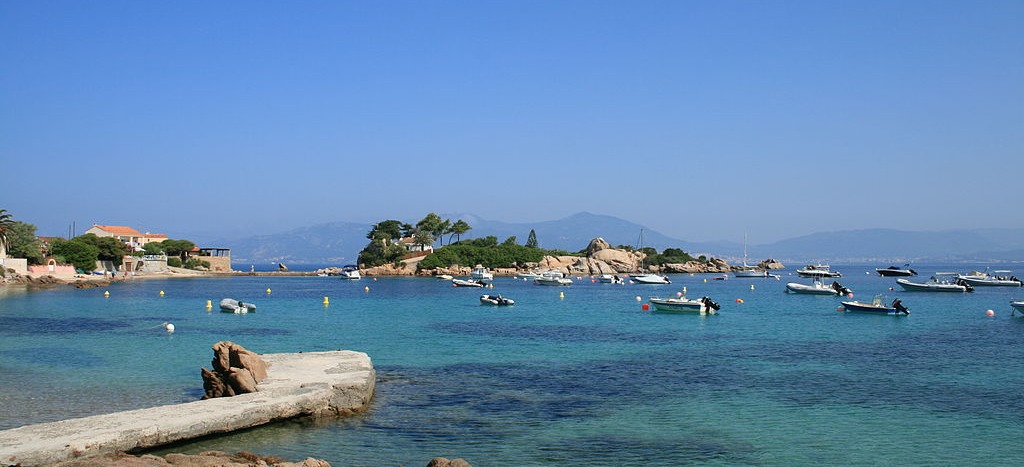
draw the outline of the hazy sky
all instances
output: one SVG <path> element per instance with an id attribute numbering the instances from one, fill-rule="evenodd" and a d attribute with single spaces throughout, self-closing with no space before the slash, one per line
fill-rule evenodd
<path id="1" fill-rule="evenodd" d="M 529 1 L 270 2 L 2 1 L 0 14 L 0 206 L 46 235 L 63 234 L 74 221 L 80 233 L 93 223 L 127 225 L 180 238 L 192 232 L 271 233 L 332 221 L 372 222 L 392 218 L 415 222 L 428 212 L 465 213 L 508 222 L 547 221 L 582 211 L 617 216 L 683 240 L 740 240 L 747 231 L 753 244 L 822 231 L 877 227 L 924 231 L 968 227 L 1024 227 L 1020 182 L 1024 160 L 1024 1 Z"/>

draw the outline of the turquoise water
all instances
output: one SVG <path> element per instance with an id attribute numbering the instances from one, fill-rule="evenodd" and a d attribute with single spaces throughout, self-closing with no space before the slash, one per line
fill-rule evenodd
<path id="1" fill-rule="evenodd" d="M 1024 289 L 980 288 L 973 294 L 912 293 L 900 290 L 893 280 L 866 273 L 875 266 L 843 266 L 840 281 L 864 301 L 879 292 L 901 300 L 913 313 L 906 317 L 838 313 L 839 298 L 785 294 L 783 285 L 798 278 L 712 280 L 713 275 L 676 275 L 667 286 L 615 285 L 580 281 L 568 288 L 543 287 L 499 277 L 493 290 L 453 288 L 447 282 L 420 278 L 387 278 L 346 281 L 333 277 L 244 277 L 137 281 L 98 289 L 61 288 L 34 292 L 0 288 L 0 429 L 91 414 L 195 400 L 203 393 L 198 368 L 210 366 L 212 343 L 228 339 L 260 353 L 353 349 L 369 353 L 378 371 L 377 394 L 368 412 L 347 419 L 299 420 L 173 447 L 169 451 L 243 450 L 295 459 L 311 455 L 340 466 L 421 465 L 434 456 L 463 457 L 475 465 L 1024 465 L 1024 396 L 1023 318 L 1011 316 L 1008 299 L 1024 297 Z M 684 286 L 692 298 L 708 295 L 723 305 L 717 316 L 657 314 L 643 311 L 636 296 L 672 296 Z M 205 310 L 205 303 L 225 297 L 256 302 L 258 312 L 240 316 Z M 480 293 L 502 293 L 518 302 L 510 308 L 480 306 Z M 919 271 L 957 270 L 954 266 L 914 266 Z M 176 325 L 173 335 L 162 331 L 164 321 Z"/>

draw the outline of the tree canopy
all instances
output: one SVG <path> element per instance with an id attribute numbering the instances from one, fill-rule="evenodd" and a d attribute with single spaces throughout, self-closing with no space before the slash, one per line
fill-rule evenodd
<path id="1" fill-rule="evenodd" d="M 7 238 L 7 253 L 10 257 L 17 258 L 25 258 L 29 264 L 42 264 L 44 258 L 42 250 L 42 242 L 37 238 L 35 225 L 18 221 L 13 221 L 8 226 L 4 227 Z"/>

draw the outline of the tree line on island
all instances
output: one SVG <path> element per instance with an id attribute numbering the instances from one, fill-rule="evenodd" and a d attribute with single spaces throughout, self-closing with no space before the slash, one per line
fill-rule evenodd
<path id="1" fill-rule="evenodd" d="M 419 263 L 418 269 L 428 269 L 480 265 L 490 268 L 524 268 L 527 264 L 541 262 L 545 256 L 586 256 L 585 248 L 576 252 L 540 248 L 535 230 L 531 229 L 524 245 L 520 245 L 516 236 L 511 236 L 500 242 L 496 236 L 490 236 L 461 240 L 462 235 L 473 229 L 466 221 L 443 219 L 432 211 L 414 225 L 394 219 L 381 221 L 373 225 L 365 237 L 371 241 L 358 254 L 358 266 L 365 268 L 387 265 L 399 266 L 404 259 L 417 255 L 405 245 L 415 245 L 415 250 L 424 251 L 438 240 L 439 245 Z M 625 244 L 614 248 L 646 254 L 645 264 L 656 266 L 672 263 L 684 263 L 692 261 L 707 262 L 708 258 L 702 255 L 696 258 L 678 248 L 666 248 L 660 253 L 653 247 L 636 248 Z M 449 241 L 445 246 L 445 235 Z"/>

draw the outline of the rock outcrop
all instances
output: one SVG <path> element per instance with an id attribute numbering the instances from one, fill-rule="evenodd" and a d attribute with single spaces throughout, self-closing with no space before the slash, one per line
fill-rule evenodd
<path id="1" fill-rule="evenodd" d="M 220 341 L 213 345 L 214 358 L 211 363 L 213 370 L 201 369 L 205 394 L 201 399 L 208 399 L 218 397 L 228 397 L 257 391 L 257 385 L 267 377 L 267 363 L 256 354 L 235 343 L 227 341 Z"/>
<path id="2" fill-rule="evenodd" d="M 122 453 L 97 456 L 60 463 L 57 467 L 208 467 L 212 466 L 223 467 L 249 467 L 256 466 L 279 467 L 330 467 L 329 463 L 323 460 L 308 458 L 301 462 L 291 462 L 281 458 L 261 456 L 247 452 L 240 452 L 233 454 L 217 451 L 209 451 L 194 455 L 172 453 L 162 457 L 151 455 L 136 456 Z"/>

